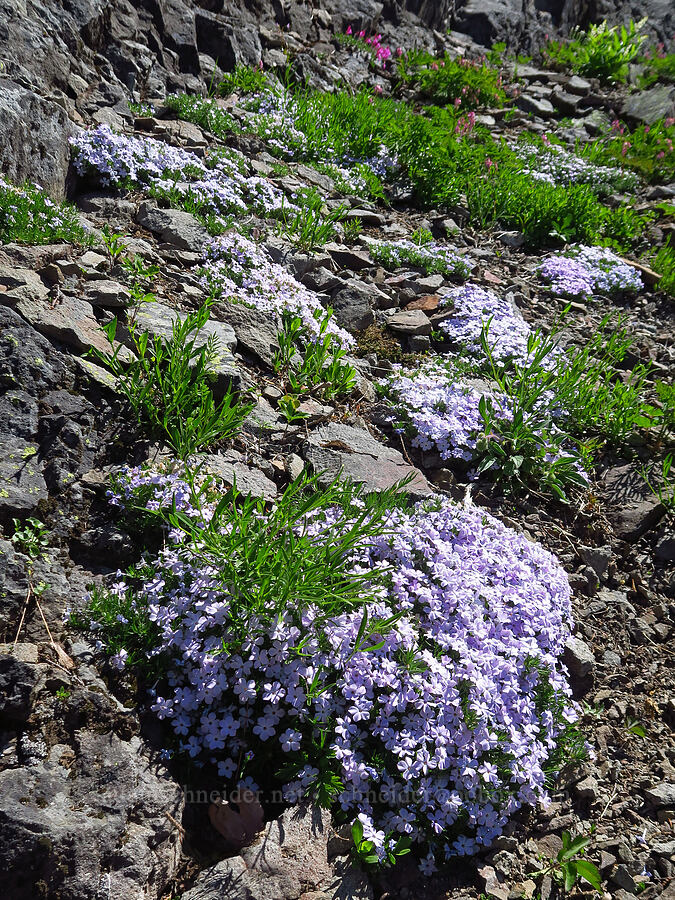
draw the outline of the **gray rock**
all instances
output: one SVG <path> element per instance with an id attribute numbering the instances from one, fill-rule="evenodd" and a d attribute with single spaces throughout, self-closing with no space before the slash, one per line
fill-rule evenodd
<path id="1" fill-rule="evenodd" d="M 610 878 L 610 881 L 622 889 L 629 892 L 629 894 L 634 894 L 636 886 L 634 879 L 626 865 L 620 864 L 613 873 Z"/>
<path id="2" fill-rule="evenodd" d="M 487 897 L 493 900 L 508 900 L 509 896 L 509 889 L 507 885 L 500 882 L 494 867 L 490 866 L 482 866 L 477 872 L 481 887 Z"/>
<path id="3" fill-rule="evenodd" d="M 21 648 L 29 645 L 17 644 L 18 653 L 13 652 L 13 645 L 9 644 L 0 645 L 0 716 L 15 723 L 24 722 L 29 716 L 36 687 L 40 677 L 42 668 L 20 658 Z"/>
<path id="4" fill-rule="evenodd" d="M 0 456 L 0 522 L 6 522 L 13 517 L 24 517 L 33 513 L 41 500 L 46 500 L 48 495 L 46 483 L 42 473 L 42 463 L 38 454 L 38 446 L 13 435 L 4 433 L 0 438 L 2 449 Z"/>
<path id="5" fill-rule="evenodd" d="M 326 249 L 329 251 L 332 258 L 341 269 L 346 269 L 350 271 L 360 271 L 371 267 L 373 263 L 368 252 L 364 251 L 354 250 L 336 245 L 326 245 Z"/>
<path id="6" fill-rule="evenodd" d="M 394 332 L 407 336 L 418 335 L 430 335 L 432 330 L 431 322 L 423 310 L 419 309 L 407 309 L 395 313 L 387 318 L 387 327 Z"/>
<path id="7" fill-rule="evenodd" d="M 223 321 L 229 324 L 233 329 L 238 345 L 251 353 L 264 364 L 271 368 L 274 363 L 274 354 L 278 348 L 277 341 L 277 333 L 272 321 L 270 315 L 237 303 L 222 301 L 214 305 L 213 309 Z"/>
<path id="8" fill-rule="evenodd" d="M 304 447 L 305 457 L 320 475 L 320 483 L 328 483 L 340 473 L 365 487 L 369 491 L 380 491 L 391 487 L 403 478 L 412 475 L 414 480 L 404 489 L 414 497 L 425 497 L 433 493 L 420 471 L 406 463 L 401 453 L 375 440 L 368 431 L 339 423 L 331 423 L 312 431 Z"/>
<path id="9" fill-rule="evenodd" d="M 92 269 L 99 271 L 105 269 L 108 263 L 106 256 L 93 250 L 88 250 L 80 257 L 79 262 L 80 266 L 84 269 Z"/>
<path id="10" fill-rule="evenodd" d="M 591 567 L 599 579 L 602 580 L 606 574 L 613 555 L 610 545 L 604 547 L 579 547 L 579 554 L 584 563 Z"/>
<path id="11" fill-rule="evenodd" d="M 237 490 L 243 494 L 267 500 L 274 500 L 277 495 L 276 484 L 257 468 L 252 468 L 241 462 L 232 462 L 221 455 L 214 454 L 201 458 L 204 472 L 221 480 L 229 486 L 236 485 Z"/>
<path id="12" fill-rule="evenodd" d="M 181 0 L 157 0 L 157 6 L 159 11 L 161 24 L 167 45 L 177 52 L 181 71 L 198 75 L 200 71 L 200 65 L 195 26 L 195 11 Z"/>
<path id="13" fill-rule="evenodd" d="M 300 900 L 327 900 L 342 897 L 357 900 L 370 900 L 372 894 L 364 876 L 344 860 L 340 860 L 334 870 L 328 860 L 327 844 L 332 832 L 329 813 L 317 807 L 301 807 L 290 807 L 278 819 L 267 824 L 259 837 L 237 857 L 223 860 L 201 872 L 195 885 L 182 895 L 183 900 L 269 900 Z"/>
<path id="14" fill-rule="evenodd" d="M 214 377 L 213 389 L 215 394 L 222 395 L 231 388 L 237 389 L 240 382 L 240 374 L 232 353 L 237 344 L 234 331 L 229 324 L 209 319 L 202 328 L 196 339 L 196 347 L 202 347 L 213 335 L 217 340 L 216 356 L 211 360 L 210 367 Z M 146 331 L 168 341 L 173 335 L 173 324 L 177 319 L 184 320 L 186 315 L 159 302 L 141 304 L 136 317 L 136 326 L 139 331 Z"/>
<path id="15" fill-rule="evenodd" d="M 643 795 L 647 801 L 657 807 L 675 807 L 675 781 L 669 781 L 660 783 L 652 787 L 643 790 Z"/>
<path id="16" fill-rule="evenodd" d="M 589 93 L 591 89 L 591 85 L 589 81 L 577 75 L 574 75 L 566 80 L 565 83 L 566 90 L 572 94 L 585 95 Z"/>
<path id="17" fill-rule="evenodd" d="M 369 299 L 369 293 L 367 287 L 356 279 L 352 279 L 333 295 L 331 303 L 336 319 L 341 326 L 354 332 L 363 330 L 375 322 L 374 316 Z"/>
<path id="18" fill-rule="evenodd" d="M 58 896 L 90 900 L 103 896 L 124 900 L 137 900 L 140 889 L 148 900 L 158 900 L 178 861 L 178 831 L 167 818 L 167 813 L 180 820 L 182 808 L 182 792 L 144 752 L 139 737 L 124 741 L 113 732 L 94 733 L 83 729 L 76 733 L 76 752 L 67 744 L 54 743 L 44 759 L 33 759 L 33 765 L 6 769 L 0 773 L 0 822 L 4 833 L 0 853 L 1 883 L 8 897 Z M 86 692 L 90 702 L 100 702 L 96 693 Z"/>
<path id="19" fill-rule="evenodd" d="M 623 115 L 628 118 L 647 125 L 652 125 L 659 119 L 675 115 L 675 88 L 664 85 L 657 85 L 648 89 L 636 92 L 626 97 L 623 107 Z"/>
<path id="20" fill-rule="evenodd" d="M 60 341 L 80 352 L 88 350 L 91 346 L 103 352 L 110 352 L 110 344 L 101 330 L 91 305 L 85 301 L 71 296 L 62 295 L 55 305 L 42 300 L 23 298 L 17 302 L 16 309 L 37 331 L 51 339 Z"/>
<path id="21" fill-rule="evenodd" d="M 659 560 L 666 562 L 670 562 L 675 561 L 675 537 L 665 534 L 658 541 L 655 547 L 655 557 Z"/>
<path id="22" fill-rule="evenodd" d="M 373 227 L 381 227 L 386 224 L 387 219 L 385 215 L 374 210 L 357 207 L 350 210 L 345 213 L 345 220 L 350 220 L 359 219 L 363 225 Z"/>
<path id="23" fill-rule="evenodd" d="M 571 116 L 575 115 L 582 101 L 582 97 L 576 94 L 568 93 L 564 91 L 554 91 L 551 98 L 553 104 L 564 116 Z"/>
<path id="24" fill-rule="evenodd" d="M 85 286 L 85 296 L 88 302 L 95 306 L 106 308 L 125 308 L 129 305 L 131 298 L 128 290 L 118 282 L 111 280 L 104 279 L 90 282 Z"/>
<path id="25" fill-rule="evenodd" d="M 332 194 L 335 189 L 335 183 L 333 179 L 325 173 L 321 173 L 306 165 L 299 163 L 295 170 L 298 177 L 316 186 L 321 188 L 323 192 L 328 195 Z"/>
<path id="26" fill-rule="evenodd" d="M 593 683 L 595 664 L 595 659 L 591 650 L 586 643 L 576 636 L 572 636 L 566 641 L 563 657 L 563 663 L 568 668 L 570 675 L 570 681 L 575 698 L 582 696 L 589 690 Z"/>
<path id="27" fill-rule="evenodd" d="M 665 509 L 650 489 L 638 471 L 629 464 L 612 468 L 605 472 L 603 478 L 608 499 L 607 517 L 613 526 L 617 536 L 627 541 L 633 541 L 655 526 L 664 515 Z"/>
<path id="28" fill-rule="evenodd" d="M 38 430 L 38 405 L 34 398 L 24 391 L 11 389 L 0 397 L 0 421 L 4 430 L 9 434 L 31 442 L 37 438 Z"/>
<path id="29" fill-rule="evenodd" d="M 603 664 L 609 667 L 613 668 L 617 668 L 621 665 L 622 661 L 621 656 L 617 653 L 611 650 L 607 650 L 603 653 L 602 660 Z"/>
<path id="30" fill-rule="evenodd" d="M 182 210 L 166 209 L 161 209 L 147 201 L 142 203 L 136 217 L 138 223 L 160 237 L 163 241 L 172 245 L 179 249 L 186 250 L 197 253 L 202 253 L 210 238 L 207 230 L 196 218 L 189 213 Z"/>
<path id="31" fill-rule="evenodd" d="M 532 113 L 543 118 L 548 118 L 554 115 L 555 111 L 554 107 L 550 101 L 544 97 L 538 98 L 523 92 L 517 99 L 517 104 L 519 108 L 526 112 Z"/>
<path id="32" fill-rule="evenodd" d="M 204 10 L 198 10 L 195 19 L 196 26 L 197 44 L 199 51 L 213 57 L 223 71 L 233 71 L 238 64 L 253 66 L 258 65 L 263 56 L 257 27 L 238 27 L 232 23 L 226 22 Z"/>
<path id="33" fill-rule="evenodd" d="M 265 398 L 259 397 L 254 408 L 245 421 L 244 426 L 245 430 L 257 435 L 261 436 L 284 427 L 282 417 L 276 412 Z"/>
<path id="34" fill-rule="evenodd" d="M 0 385 L 5 389 L 17 387 L 36 397 L 51 388 L 69 383 L 69 372 L 68 359 L 55 348 L 14 310 L 0 306 Z"/>
<path id="35" fill-rule="evenodd" d="M 346 3 L 341 0 L 333 0 L 325 5 L 331 15 L 332 24 L 336 32 L 344 32 L 349 25 L 356 31 L 363 29 L 369 33 L 375 30 L 383 10 L 383 4 L 374 0 L 350 0 Z M 439 19 L 438 24 L 443 20 Z"/>
<path id="36" fill-rule="evenodd" d="M 10 306 L 15 306 L 20 299 L 36 299 L 45 300 L 49 295 L 49 289 L 44 283 L 36 271 L 29 269 L 11 266 L 0 266 L 0 285 L 7 290 L 0 290 L 0 303 Z"/>
<path id="37" fill-rule="evenodd" d="M 59 199 L 63 197 L 70 156 L 68 139 L 75 130 L 64 109 L 7 79 L 0 79 L 0 170 L 5 178 L 18 186 L 27 180 L 40 185 L 48 194 Z"/>
<path id="38" fill-rule="evenodd" d="M 597 800 L 599 791 L 597 779 L 591 776 L 587 776 L 574 786 L 574 793 L 580 800 L 589 802 L 591 803 Z"/>
<path id="39" fill-rule="evenodd" d="M 77 198 L 77 205 L 84 212 L 106 220 L 121 221 L 127 221 L 134 218 L 136 211 L 136 204 L 131 201 L 105 194 L 91 193 L 82 195 Z"/>
<path id="40" fill-rule="evenodd" d="M 609 127 L 610 123 L 609 117 L 602 110 L 595 109 L 580 121 L 588 133 L 593 136 L 604 132 Z"/>

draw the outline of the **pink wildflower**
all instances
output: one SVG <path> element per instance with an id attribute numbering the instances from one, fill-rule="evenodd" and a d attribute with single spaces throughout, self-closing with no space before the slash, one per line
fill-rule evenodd
<path id="1" fill-rule="evenodd" d="M 352 35 L 352 29 L 351 25 L 348 25 L 346 32 L 347 35 Z"/>

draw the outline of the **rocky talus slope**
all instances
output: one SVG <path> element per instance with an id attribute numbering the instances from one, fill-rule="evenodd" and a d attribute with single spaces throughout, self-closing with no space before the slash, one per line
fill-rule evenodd
<path id="1" fill-rule="evenodd" d="M 609 439 L 597 451 L 588 483 L 565 504 L 542 488 L 512 495 L 475 473 L 434 436 L 425 441 L 395 424 L 403 415 L 383 386 L 401 362 L 415 372 L 449 351 L 480 394 L 486 383 L 467 367 L 480 339 L 456 290 L 467 282 L 494 298 L 493 321 L 520 346 L 535 329 L 554 330 L 564 309 L 562 346 L 583 349 L 618 315 L 633 343 L 617 364 L 623 382 L 643 364 L 650 405 L 655 381 L 673 384 L 675 305 L 649 262 L 675 235 L 675 182 L 657 176 L 612 186 L 601 195 L 604 208 L 646 215 L 642 237 L 623 255 L 640 287 L 628 290 L 590 289 L 573 297 L 551 289 L 539 266 L 573 241 L 558 233 L 536 246 L 514 222 L 478 222 L 466 193 L 423 203 L 407 173 L 398 172 L 378 198 L 349 154 L 322 161 L 278 152 L 283 132 L 253 127 L 266 110 L 241 86 L 213 98 L 208 119 L 176 95 L 206 98 L 235 66 L 267 75 L 281 97 L 281 81 L 326 93 L 367 91 L 373 104 L 391 95 L 419 113 L 428 99 L 369 54 L 334 39 L 346 31 L 384 34 L 381 45 L 480 59 L 499 38 L 537 45 L 546 33 L 626 13 L 625 4 L 458 2 L 247 3 L 77 0 L 57 4 L 0 0 L 0 192 L 31 181 L 51 201 L 73 203 L 72 234 L 47 243 L 9 237 L 0 246 L 0 810 L 0 889 L 11 900 L 170 900 L 327 900 L 331 898 L 549 898 L 563 895 L 544 863 L 560 851 L 564 832 L 591 836 L 587 857 L 598 867 L 605 897 L 675 898 L 675 506 L 649 488 L 674 438 L 666 426 L 636 427 L 627 440 Z M 101 356 L 111 348 L 103 328 L 115 318 L 123 366 L 137 349 L 133 331 L 168 341 L 176 321 L 196 312 L 211 293 L 213 304 L 196 342 L 216 341 L 210 384 L 217 398 L 232 392 L 252 405 L 236 434 L 199 457 L 220 491 L 232 484 L 270 509 L 303 471 L 315 473 L 321 484 L 347 478 L 376 494 L 402 481 L 411 502 L 439 498 L 488 512 L 512 531 L 554 553 L 570 579 L 574 625 L 562 654 L 589 754 L 562 767 L 550 788 L 550 803 L 519 808 L 494 842 L 425 872 L 411 853 L 389 868 L 359 867 L 352 858 L 350 833 L 317 803 L 264 805 L 264 820 L 235 806 L 235 825 L 211 798 L 224 779 L 167 751 L 169 726 L 152 713 L 146 678 L 109 662 L 92 632 L 74 627 L 69 612 L 83 609 L 93 589 L 120 581 L 117 573 L 164 546 L 155 531 L 131 525 L 109 501 L 110 480 L 125 467 L 168 465 L 167 446 L 142 428 Z M 613 127 L 656 127 L 675 116 L 675 86 L 659 83 L 639 91 L 517 60 L 507 50 L 495 62 L 505 97 L 454 120 L 458 138 L 483 128 L 504 148 L 551 133 L 570 154 Z M 355 382 L 337 397 L 307 390 L 288 407 L 289 382 L 278 365 L 280 310 L 286 302 L 296 311 L 333 309 L 332 332 L 341 336 Z M 377 253 L 416 234 L 455 255 L 445 267 Z M 319 198 L 321 221 L 335 213 L 333 233 L 298 247 L 306 191 Z M 672 37 L 672 5 L 651 0 L 649 25 L 656 38 Z M 15 220 L 0 207 L 0 240 Z M 236 289 L 213 291 L 213 281 L 231 276 Z M 574 896 L 597 896 L 589 884 L 577 883 Z M 464 337 L 452 336 L 456 316 Z"/>

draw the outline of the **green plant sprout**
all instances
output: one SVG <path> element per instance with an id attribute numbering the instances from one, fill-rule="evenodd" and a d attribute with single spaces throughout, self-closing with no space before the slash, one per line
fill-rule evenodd
<path id="1" fill-rule="evenodd" d="M 584 854 L 591 841 L 590 837 L 582 835 L 572 838 L 569 831 L 562 831 L 562 849 L 541 869 L 528 874 L 532 877 L 549 876 L 562 888 L 563 892 L 569 892 L 579 880 L 585 881 L 598 892 L 602 893 L 601 877 L 598 868 L 592 863 L 584 858 Z"/>

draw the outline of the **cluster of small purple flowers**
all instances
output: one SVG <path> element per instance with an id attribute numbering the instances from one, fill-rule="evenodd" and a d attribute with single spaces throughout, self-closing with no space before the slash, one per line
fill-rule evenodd
<path id="1" fill-rule="evenodd" d="M 235 232 L 230 232 L 213 240 L 206 249 L 206 260 L 201 272 L 201 283 L 211 296 L 231 300 L 279 316 L 285 310 L 291 311 L 301 318 L 311 334 L 318 336 L 321 319 L 326 315 L 317 295 L 299 282 L 282 266 L 272 261 L 263 247 Z M 354 339 L 331 318 L 327 329 L 346 347 L 353 345 Z"/>
<path id="2" fill-rule="evenodd" d="M 523 172 L 533 179 L 539 181 L 544 181 L 553 185 L 587 184 L 596 190 L 605 193 L 617 189 L 637 188 L 639 181 L 636 175 L 621 168 L 593 164 L 559 146 L 548 143 L 547 149 L 520 145 L 514 148 L 514 152 L 525 164 Z"/>
<path id="3" fill-rule="evenodd" d="M 560 254 L 552 255 L 539 266 L 538 271 L 541 278 L 549 283 L 553 292 L 565 297 L 591 296 L 595 294 L 607 294 L 611 295 L 627 292 L 639 292 L 643 287 L 642 279 L 639 271 L 619 258 L 611 251 L 605 248 L 578 245 L 567 250 Z"/>
<path id="4" fill-rule="evenodd" d="M 234 162 L 221 153 L 214 155 L 212 164 L 189 151 L 149 137 L 139 138 L 113 132 L 106 124 L 95 129 L 84 130 L 71 139 L 74 155 L 74 164 L 80 175 L 95 170 L 103 185 L 117 185 L 128 181 L 159 193 L 173 193 L 184 199 L 188 198 L 205 207 L 215 214 L 224 214 L 234 211 L 242 212 L 252 206 L 268 213 L 281 208 L 283 196 L 277 188 L 264 178 L 243 175 Z"/>
<path id="5" fill-rule="evenodd" d="M 454 248 L 432 241 L 425 244 L 419 244 L 409 240 L 405 239 L 393 242 L 385 242 L 373 241 L 369 243 L 369 251 L 372 258 L 376 261 L 390 267 L 399 267 L 405 264 L 411 265 L 421 268 L 428 274 L 433 273 L 462 277 L 466 277 L 470 274 L 471 266 Z"/>
<path id="6" fill-rule="evenodd" d="M 439 327 L 454 341 L 475 353 L 480 350 L 480 342 L 482 330 L 490 321 L 488 339 L 495 359 L 504 359 L 510 355 L 523 360 L 527 355 L 527 345 L 531 330 L 517 309 L 507 300 L 501 298 L 492 292 L 471 283 L 462 286 L 443 293 L 441 302 L 443 306 L 451 306 L 456 315 L 439 323 Z"/>
<path id="7" fill-rule="evenodd" d="M 243 624 L 241 601 L 234 602 L 219 576 L 218 559 L 209 557 L 198 540 L 173 532 L 166 548 L 151 562 L 155 574 L 141 585 L 115 585 L 116 592 L 131 592 L 161 632 L 156 652 L 168 657 L 167 690 L 154 697 L 153 712 L 170 723 L 182 747 L 198 764 L 211 763 L 225 779 L 236 775 L 244 757 L 253 776 L 278 769 L 281 759 L 296 766 L 297 775 L 283 787 L 292 803 L 311 793 L 319 775 L 313 755 L 320 732 L 327 736 L 321 758 L 332 759 L 343 788 L 337 799 L 346 817 L 360 820 L 380 859 L 398 836 L 407 835 L 426 857 L 421 866 L 431 873 L 437 860 L 474 853 L 498 837 L 511 815 L 523 805 L 547 800 L 544 769 L 564 730 L 575 717 L 560 656 L 570 629 L 570 591 L 566 574 L 551 554 L 481 511 L 438 500 L 390 513 L 388 532 L 366 541 L 353 555 L 354 572 L 362 574 L 387 568 L 388 576 L 370 596 L 369 622 L 404 615 L 377 635 L 369 650 L 357 647 L 363 609 L 328 617 L 312 605 L 249 612 Z M 173 487 L 137 470 L 129 478 L 139 488 L 150 482 L 154 501 L 166 502 Z M 306 521 L 306 534 L 320 536 L 340 522 L 339 512 L 329 510 Z"/>
<path id="8" fill-rule="evenodd" d="M 452 368 L 452 363 L 435 360 L 414 371 L 399 370 L 381 382 L 386 394 L 394 406 L 394 413 L 390 418 L 398 432 L 412 434 L 411 442 L 413 446 L 426 451 L 436 450 L 443 460 L 454 459 L 470 461 L 474 458 L 479 438 L 485 428 L 479 409 L 480 400 L 487 395 L 492 399 L 496 414 L 503 418 L 510 417 L 506 404 L 500 404 L 498 394 L 486 385 L 473 386 L 457 377 Z"/>

